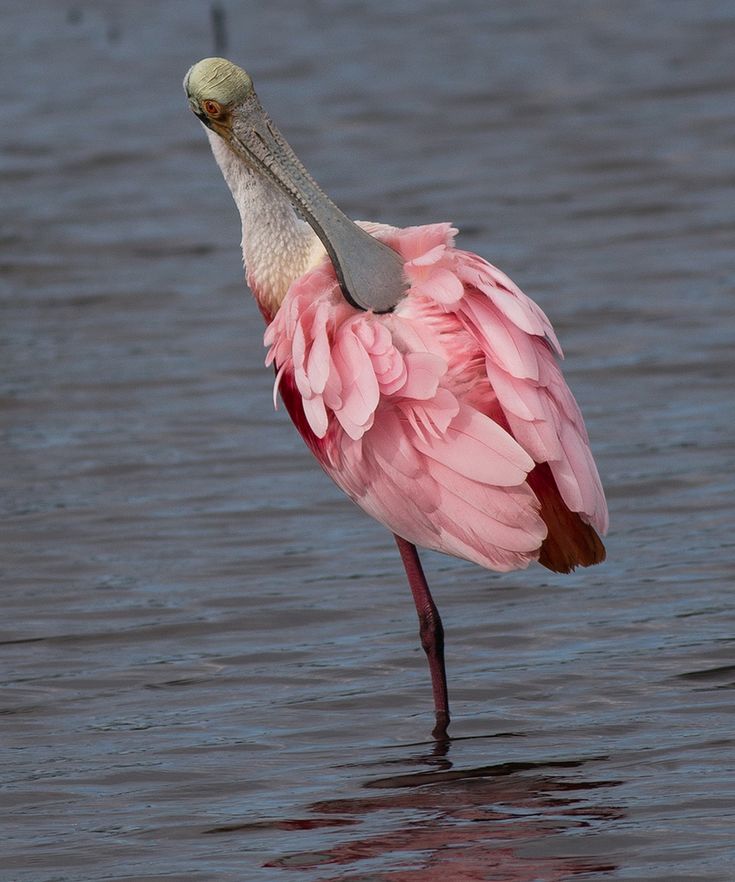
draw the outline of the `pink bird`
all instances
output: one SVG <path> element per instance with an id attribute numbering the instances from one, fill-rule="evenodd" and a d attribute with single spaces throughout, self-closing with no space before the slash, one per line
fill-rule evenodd
<path id="1" fill-rule="evenodd" d="M 192 66 L 183 81 L 191 109 L 206 127 L 212 149 L 241 215 L 247 280 L 266 322 L 267 363 L 276 369 L 275 386 L 296 427 L 324 470 L 354 502 L 394 533 L 417 609 L 421 641 L 429 661 L 436 717 L 433 737 L 446 739 L 449 719 L 442 622 L 423 573 L 416 545 L 436 550 L 503 572 L 525 567 L 534 560 L 557 573 L 602 562 L 606 554 L 599 536 L 607 530 L 607 507 L 582 417 L 558 365 L 561 350 L 548 318 L 505 274 L 481 258 L 454 246 L 456 230 L 446 223 L 400 229 L 379 223 L 352 222 L 324 195 L 263 110 L 247 73 L 227 60 L 210 57 Z"/>

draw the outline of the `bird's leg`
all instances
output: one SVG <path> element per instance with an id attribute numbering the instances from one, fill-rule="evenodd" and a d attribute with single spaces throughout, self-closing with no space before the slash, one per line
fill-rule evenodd
<path id="1" fill-rule="evenodd" d="M 418 614 L 420 628 L 419 632 L 422 646 L 427 656 L 430 670 L 435 709 L 436 723 L 431 735 L 438 741 L 447 739 L 447 728 L 450 721 L 444 655 L 444 635 L 442 622 L 437 608 L 432 598 L 415 545 L 394 534 L 397 545 L 403 562 Z"/>

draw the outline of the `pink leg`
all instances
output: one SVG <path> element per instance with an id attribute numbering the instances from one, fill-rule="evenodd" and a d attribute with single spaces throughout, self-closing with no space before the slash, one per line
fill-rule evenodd
<path id="1" fill-rule="evenodd" d="M 430 670 L 435 709 L 436 723 L 431 735 L 438 740 L 447 739 L 447 728 L 450 721 L 444 657 L 444 636 L 443 627 L 439 613 L 430 593 L 415 545 L 396 535 L 395 539 L 404 565 L 416 607 L 419 619 L 421 644 L 427 656 Z"/>

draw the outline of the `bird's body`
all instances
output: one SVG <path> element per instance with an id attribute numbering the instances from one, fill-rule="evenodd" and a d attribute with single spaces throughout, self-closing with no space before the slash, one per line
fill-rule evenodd
<path id="1" fill-rule="evenodd" d="M 602 561 L 605 551 L 598 535 L 607 529 L 606 504 L 580 412 L 557 364 L 561 351 L 548 318 L 504 274 L 478 256 L 454 247 L 455 230 L 447 223 L 402 229 L 366 222 L 355 228 L 321 193 L 265 115 L 253 117 L 258 151 L 273 135 L 273 151 L 264 163 L 241 132 L 252 134 L 228 108 L 201 96 L 219 78 L 231 85 L 244 72 L 217 58 L 193 67 L 185 82 L 193 108 L 208 127 L 211 146 L 240 211 L 243 229 L 243 255 L 249 284 L 266 322 L 267 363 L 276 367 L 276 386 L 298 430 L 326 472 L 361 507 L 395 534 L 414 593 L 432 673 L 439 734 L 445 734 L 448 720 L 440 622 L 413 548 L 414 544 L 445 552 L 501 572 L 521 568 L 535 560 L 560 573 Z M 375 309 L 365 308 L 371 278 L 381 290 Z M 247 77 L 238 107 L 255 99 Z M 359 270 L 368 265 L 366 298 Z"/>
<path id="2" fill-rule="evenodd" d="M 544 314 L 502 274 L 476 256 L 454 249 L 448 223 L 402 230 L 375 226 L 371 228 L 403 256 L 412 287 L 393 312 L 385 315 L 357 311 L 344 301 L 328 259 L 294 281 L 267 329 L 266 341 L 290 415 L 324 469 L 355 502 L 394 533 L 415 544 L 461 557 L 497 571 L 523 568 L 541 555 L 553 570 L 567 571 L 576 565 L 596 562 L 603 550 L 589 526 L 606 530 L 606 507 L 582 419 L 556 362 L 554 333 Z M 563 522 L 553 515 L 560 506 L 568 510 Z"/>

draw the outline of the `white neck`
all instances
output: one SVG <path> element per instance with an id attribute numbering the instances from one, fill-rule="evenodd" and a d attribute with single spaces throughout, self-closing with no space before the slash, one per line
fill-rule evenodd
<path id="1" fill-rule="evenodd" d="M 264 311 L 272 317 L 278 309 L 291 283 L 320 261 L 326 253 L 321 243 L 309 224 L 298 217 L 287 198 L 266 179 L 251 170 L 233 153 L 219 136 L 206 129 L 214 156 L 231 191 L 242 221 L 242 250 L 248 284 Z"/>

